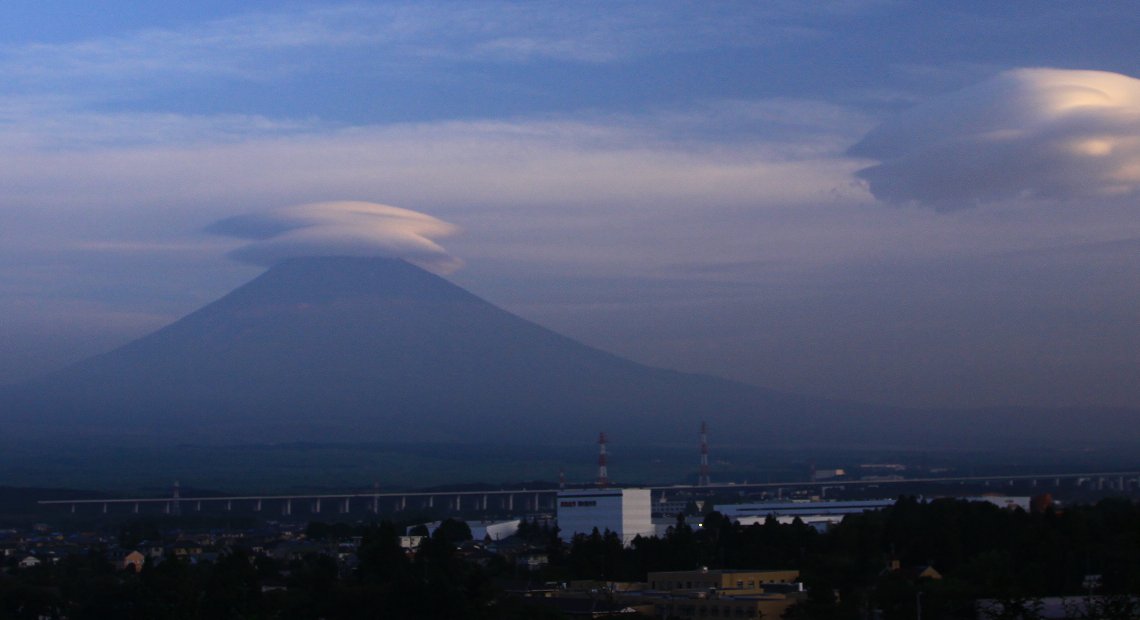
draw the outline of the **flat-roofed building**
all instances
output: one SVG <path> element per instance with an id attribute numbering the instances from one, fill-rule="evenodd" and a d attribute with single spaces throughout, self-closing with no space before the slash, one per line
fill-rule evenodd
<path id="1" fill-rule="evenodd" d="M 647 580 L 648 589 L 639 593 L 639 599 L 655 606 L 655 616 L 683 620 L 717 618 L 780 618 L 787 609 L 807 595 L 799 581 L 799 572 L 795 570 L 714 570 L 702 569 L 690 571 L 649 572 Z"/>
<path id="2" fill-rule="evenodd" d="M 566 587 L 541 591 L 511 592 L 524 598 L 543 597 L 556 603 L 563 612 L 572 615 L 576 610 L 567 603 L 574 600 L 595 603 L 603 601 L 616 603 L 622 611 L 635 610 L 645 617 L 666 618 L 677 620 L 744 619 L 760 620 L 781 617 L 792 605 L 804 600 L 807 594 L 799 580 L 799 573 L 795 570 L 715 570 L 701 569 L 689 571 L 649 572 L 647 582 L 571 581 Z"/>
<path id="3" fill-rule="evenodd" d="M 651 518 L 652 509 L 650 489 L 598 489 L 560 490 L 557 500 L 557 520 L 561 538 L 567 542 L 576 534 L 590 535 L 595 528 L 600 532 L 610 531 L 616 534 L 625 546 L 638 536 L 655 536 L 655 528 Z"/>
<path id="4" fill-rule="evenodd" d="M 790 523 L 798 518 L 805 523 L 819 529 L 825 529 L 832 524 L 840 522 L 845 515 L 885 509 L 895 504 L 893 499 L 864 500 L 767 502 L 718 505 L 716 509 L 726 518 L 745 526 L 765 522 L 769 516 L 781 523 Z"/>
<path id="5" fill-rule="evenodd" d="M 706 592 L 713 590 L 726 594 L 760 594 L 767 590 L 781 589 L 785 586 L 796 583 L 799 576 L 799 570 L 770 570 L 766 571 L 725 569 L 721 570 L 699 569 L 701 570 L 649 572 L 647 578 L 649 590 L 677 592 L 695 591 Z"/>

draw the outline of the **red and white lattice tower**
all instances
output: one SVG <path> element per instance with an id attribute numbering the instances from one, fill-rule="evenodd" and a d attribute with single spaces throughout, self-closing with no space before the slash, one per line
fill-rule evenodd
<path id="1" fill-rule="evenodd" d="M 707 427 L 705 422 L 702 420 L 700 431 L 700 462 L 698 482 L 698 486 L 706 487 L 710 485 L 708 454 Z"/>
<path id="2" fill-rule="evenodd" d="M 600 432 L 598 442 L 599 446 L 598 467 L 598 474 L 597 485 L 600 487 L 605 487 L 609 485 L 609 481 L 607 468 L 606 437 L 605 432 Z"/>

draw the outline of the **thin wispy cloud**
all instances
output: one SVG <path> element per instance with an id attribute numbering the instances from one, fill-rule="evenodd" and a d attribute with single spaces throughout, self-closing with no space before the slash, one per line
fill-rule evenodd
<path id="1" fill-rule="evenodd" d="M 331 53 L 367 51 L 372 68 L 384 71 L 410 72 L 438 63 L 465 65 L 476 62 L 524 63 L 541 59 L 602 64 L 632 59 L 667 51 L 676 52 L 726 46 L 769 46 L 806 35 L 801 28 L 790 27 L 788 21 L 805 13 L 796 7 L 721 7 L 682 2 L 647 5 L 639 3 L 524 3 L 489 2 L 442 5 L 425 3 L 351 4 L 270 12 L 254 12 L 174 29 L 148 29 L 116 36 L 63 43 L 0 46 L 0 70 L 9 82 L 5 90 L 72 89 L 87 85 L 103 88 L 144 86 L 155 81 L 229 79 L 266 83 L 289 75 L 322 70 Z M 131 97 L 131 92 L 107 93 L 107 97 Z"/>
<path id="2" fill-rule="evenodd" d="M 638 115 L 616 115 L 355 126 L 228 115 L 204 116 L 140 113 L 128 114 L 62 113 L 46 118 L 33 115 L 22 120 L 18 140 L 8 133 L 9 148 L 0 154 L 0 176 L 10 190 L 3 202 L 73 203 L 71 188 L 82 188 L 85 205 L 126 202 L 124 209 L 155 201 L 248 202 L 267 192 L 273 196 L 382 196 L 403 203 L 449 205 L 470 201 L 490 205 L 526 208 L 551 201 L 603 205 L 621 199 L 623 209 L 667 205 L 699 197 L 710 204 L 762 207 L 764 202 L 804 203 L 836 193 L 858 196 L 863 192 L 850 187 L 849 174 L 857 164 L 838 156 L 852 137 L 837 127 L 840 108 L 786 100 L 706 106 L 691 110 L 670 109 Z M 753 139 L 731 141 L 707 136 L 711 125 L 731 134 L 753 134 Z M 164 188 L 173 186 L 185 189 L 172 198 Z"/>

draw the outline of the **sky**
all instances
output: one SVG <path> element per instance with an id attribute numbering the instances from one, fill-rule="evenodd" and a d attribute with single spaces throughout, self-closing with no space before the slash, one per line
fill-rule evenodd
<path id="1" fill-rule="evenodd" d="M 574 338 L 651 365 L 713 374 L 790 392 L 919 407 L 1140 405 L 1140 15 L 1132 3 L 674 2 L 92 2 L 46 0 L 6 7 L 0 37 L 0 383 L 21 381 L 126 343 L 175 320 L 247 281 L 280 256 L 328 251 L 389 253 L 420 261 L 491 302 Z"/>

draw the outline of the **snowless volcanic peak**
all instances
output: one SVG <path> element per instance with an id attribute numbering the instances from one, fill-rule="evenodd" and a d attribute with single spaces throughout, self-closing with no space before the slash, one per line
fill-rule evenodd
<path id="1" fill-rule="evenodd" d="M 599 429 L 637 441 L 686 441 L 692 433 L 693 420 L 708 419 L 711 425 L 734 419 L 741 435 L 772 436 L 789 426 L 791 412 L 804 409 L 804 400 L 718 379 L 647 367 L 582 344 L 506 312 L 438 276 L 400 259 L 365 257 L 313 257 L 282 260 L 258 278 L 167 327 L 120 348 L 24 386 L 13 409 L 40 426 L 94 434 L 130 434 L 227 441 L 368 440 L 565 442 L 569 433 L 594 434 Z"/>
<path id="2" fill-rule="evenodd" d="M 996 424 L 995 420 L 1017 421 L 1020 412 L 932 412 L 908 411 L 785 394 L 715 378 L 648 367 L 574 341 L 503 310 L 432 273 L 399 259 L 372 257 L 304 257 L 283 260 L 252 281 L 170 325 L 125 346 L 0 395 L 0 411 L 8 436 L 190 442 L 368 441 L 545 444 L 581 443 L 603 430 L 616 442 L 690 444 L 702 419 L 731 438 L 724 443 L 753 446 L 829 445 L 848 446 L 974 445 L 980 441 L 1026 440 L 1027 427 L 1021 423 Z M 1072 412 L 1034 413 L 1032 429 L 1042 437 L 1072 436 Z M 1093 431 L 1114 426 L 1090 424 Z M 1001 436 L 1002 427 L 1016 436 Z"/>

